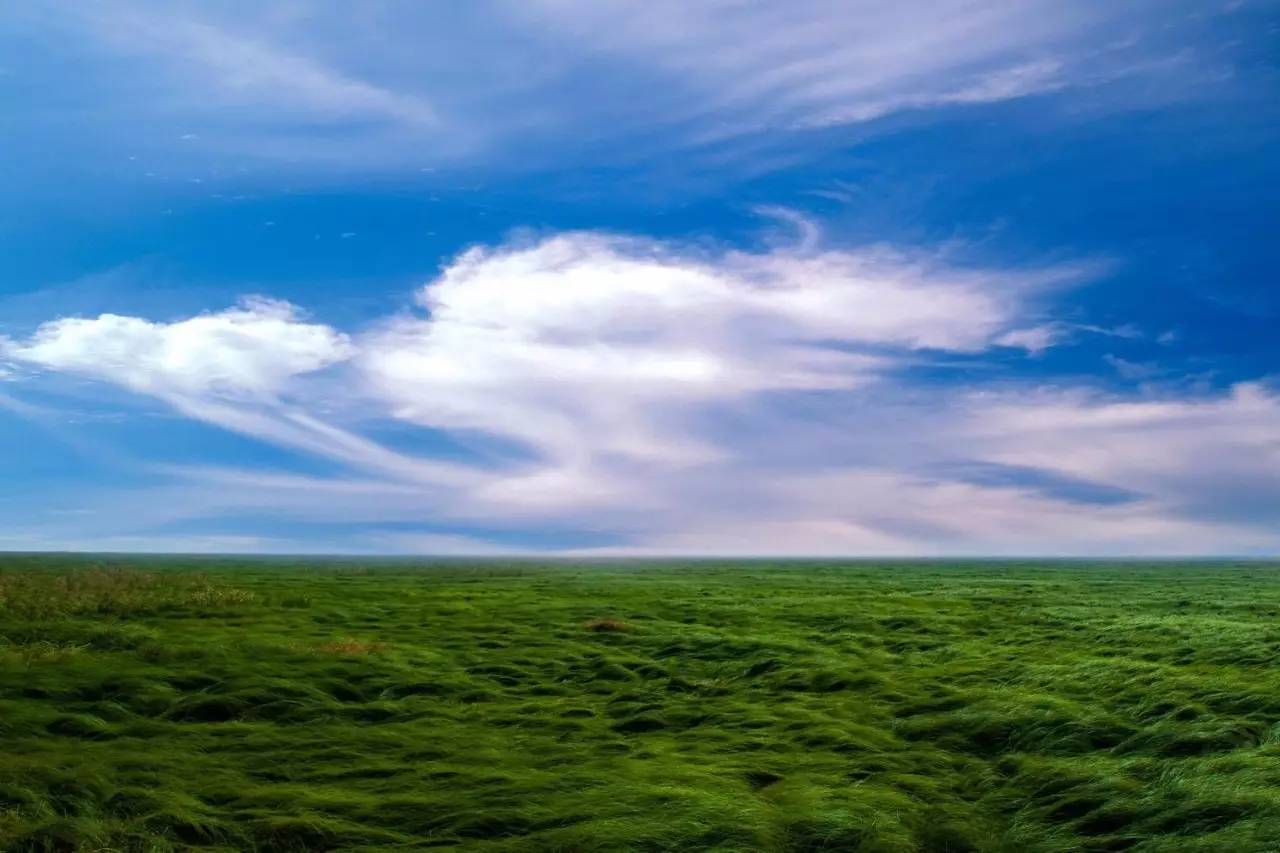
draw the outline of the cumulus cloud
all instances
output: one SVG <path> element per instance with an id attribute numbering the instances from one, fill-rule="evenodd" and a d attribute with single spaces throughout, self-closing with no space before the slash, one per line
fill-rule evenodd
<path id="1" fill-rule="evenodd" d="M 1133 399 L 1086 389 L 959 385 L 922 392 L 901 379 L 897 369 L 926 352 L 980 353 L 995 344 L 1039 351 L 1057 341 L 1067 324 L 1026 325 L 1039 289 L 1082 277 L 1081 267 L 1011 272 L 959 270 L 931 259 L 883 250 L 687 253 L 666 245 L 596 234 L 569 234 L 520 245 L 475 249 L 460 257 L 419 294 L 428 316 L 399 321 L 362 339 L 358 365 L 399 417 L 436 428 L 480 430 L 525 443 L 539 455 L 536 464 L 491 476 L 460 497 L 454 512 L 475 517 L 583 518 L 620 534 L 622 552 L 707 553 L 1193 553 L 1274 549 L 1280 539 L 1267 522 L 1280 478 L 1274 434 L 1280 424 L 1280 399 L 1263 385 L 1243 384 L 1222 395 L 1189 399 L 1172 391 Z"/>
<path id="2" fill-rule="evenodd" d="M 584 465 L 607 456 L 690 463 L 718 458 L 725 450 L 699 436 L 688 420 L 704 407 L 768 393 L 847 390 L 870 382 L 896 366 L 905 353 L 927 350 L 980 352 L 1020 317 L 1025 302 L 1040 288 L 1081 276 L 1078 268 L 1053 268 L 1014 273 L 949 268 L 931 258 L 887 250 L 829 251 L 781 249 L 766 253 L 689 253 L 651 240 L 578 232 L 523 245 L 472 249 L 455 260 L 419 294 L 427 317 L 398 320 L 361 340 L 360 368 L 400 418 L 440 428 L 481 430 L 516 440 L 562 464 Z"/>
<path id="3" fill-rule="evenodd" d="M 103 314 L 95 318 L 63 318 L 44 323 L 25 341 L 0 340 L 0 350 L 10 359 L 29 366 L 100 380 L 160 399 L 184 415 L 269 442 L 398 475 L 450 482 L 458 473 L 450 466 L 412 459 L 323 420 L 306 407 L 315 403 L 302 394 L 301 380 L 349 359 L 356 349 L 348 336 L 327 326 L 307 321 L 294 305 L 280 301 L 251 296 L 232 308 L 172 322 L 157 322 L 137 317 Z"/>
<path id="4" fill-rule="evenodd" d="M 906 377 L 909 367 L 941 356 L 979 361 L 990 348 L 1016 346 L 1035 352 L 1053 344 L 1064 324 L 1039 322 L 1042 291 L 1089 275 L 1088 265 L 1011 271 L 957 268 L 934 255 L 883 248 L 823 249 L 815 239 L 762 252 L 699 249 L 615 234 L 571 233 L 468 250 L 418 292 L 419 309 L 350 336 L 308 320 L 290 305 L 264 300 L 169 323 L 113 315 L 55 320 L 5 347 L 5 357 L 27 367 L 91 377 L 164 400 L 190 417 L 345 464 L 349 473 L 322 478 L 291 473 L 203 468 L 163 473 L 177 483 L 130 503 L 129 519 L 151 518 L 156 525 L 243 511 L 327 523 L 401 526 L 372 538 L 390 548 L 451 542 L 438 526 L 589 529 L 610 553 L 1144 553 L 1248 552 L 1280 549 L 1274 522 L 1280 494 L 1280 394 L 1258 382 L 1199 397 L 1148 388 L 1130 396 L 1071 386 L 1023 386 L 977 380 L 926 387 Z M 420 445 L 413 453 L 372 437 L 393 419 L 430 435 L 477 436 L 520 449 L 495 461 L 445 461 Z M 404 528 L 429 518 L 431 531 Z"/>
<path id="5" fill-rule="evenodd" d="M 104 313 L 96 318 L 63 318 L 42 324 L 27 342 L 7 344 L 8 357 L 50 369 L 74 373 L 114 382 L 132 390 L 164 397 L 202 395 L 263 398 L 277 394 L 292 377 L 322 369 L 350 357 L 352 350 L 348 337 L 325 326 L 304 322 L 296 308 L 286 302 L 250 297 L 234 308 L 170 323 L 158 323 L 135 317 Z"/>

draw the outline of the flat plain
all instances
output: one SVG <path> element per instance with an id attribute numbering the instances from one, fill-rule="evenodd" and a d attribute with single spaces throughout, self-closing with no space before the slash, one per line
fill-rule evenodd
<path id="1" fill-rule="evenodd" d="M 867 562 L 506 563 L 21 556 L 0 557 L 0 848 L 11 850 L 411 850 L 431 848 L 531 851 L 1257 851 L 1280 850 L 1280 566 L 1265 563 Z"/>

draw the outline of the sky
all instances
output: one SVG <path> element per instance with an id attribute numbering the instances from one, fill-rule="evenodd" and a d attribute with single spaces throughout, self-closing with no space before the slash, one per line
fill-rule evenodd
<path id="1" fill-rule="evenodd" d="M 0 550 L 752 556 L 1277 555 L 1280 543 L 1280 2 L 1261 0 L 1064 3 L 1047 0 L 498 0 L 338 4 L 33 0 L 0 8 Z"/>

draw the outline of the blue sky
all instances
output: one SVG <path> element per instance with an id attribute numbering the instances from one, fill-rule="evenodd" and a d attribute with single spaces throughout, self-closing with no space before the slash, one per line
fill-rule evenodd
<path id="1" fill-rule="evenodd" d="M 627 0 L 362 4 L 36 2 L 0 10 L 0 94 L 6 107 L 0 162 L 0 549 L 424 553 L 911 555 L 1276 554 L 1280 549 L 1280 245 L 1280 8 L 1274 2 L 786 2 Z"/>

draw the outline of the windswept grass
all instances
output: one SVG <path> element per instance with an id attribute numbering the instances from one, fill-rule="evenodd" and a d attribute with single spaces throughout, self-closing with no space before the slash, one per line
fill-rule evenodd
<path id="1" fill-rule="evenodd" d="M 1280 569 L 1270 565 L 884 564 L 509 565 L 98 559 L 14 557 L 0 560 L 0 848 L 12 850 L 386 850 L 443 847 L 483 850 L 614 851 L 1280 851 Z"/>

